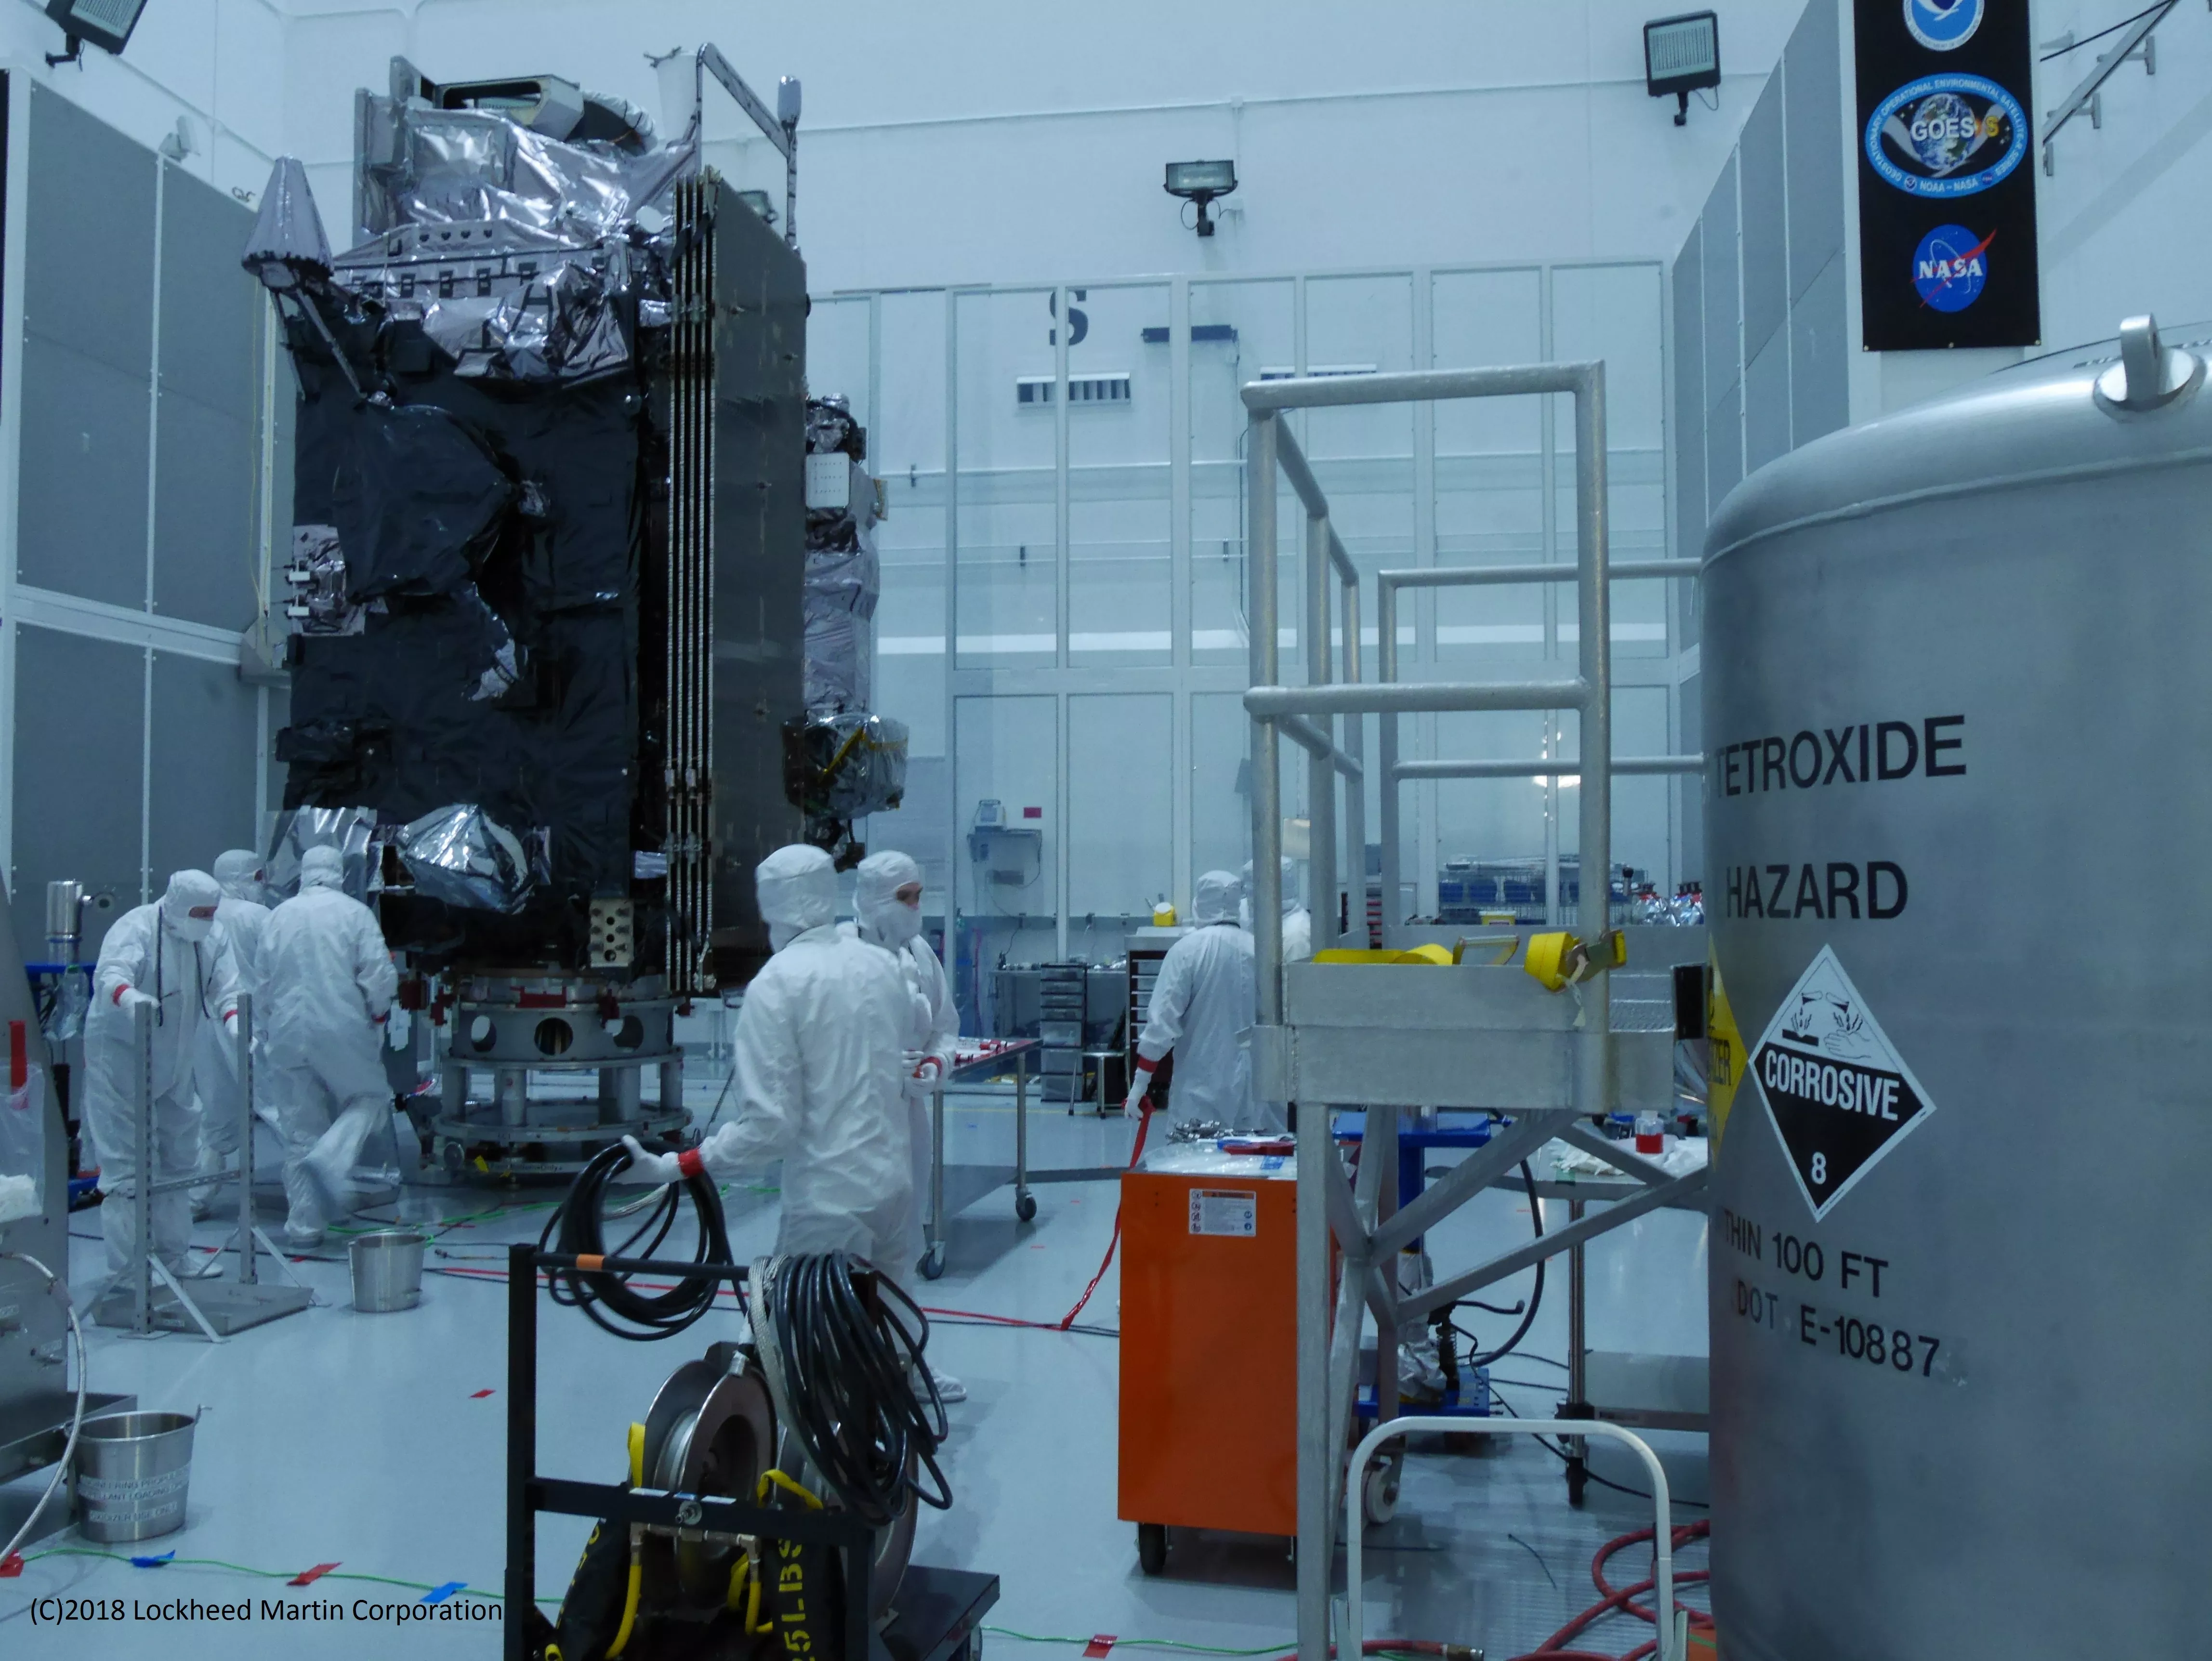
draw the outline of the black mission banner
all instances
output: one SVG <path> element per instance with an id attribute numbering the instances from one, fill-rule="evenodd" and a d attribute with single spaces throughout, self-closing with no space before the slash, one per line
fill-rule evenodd
<path id="1" fill-rule="evenodd" d="M 2040 339 L 2035 183 L 2030 110 L 2033 58 L 2027 0 L 1855 0 L 1860 234 L 1865 349 L 1877 350 L 2038 344 Z"/>

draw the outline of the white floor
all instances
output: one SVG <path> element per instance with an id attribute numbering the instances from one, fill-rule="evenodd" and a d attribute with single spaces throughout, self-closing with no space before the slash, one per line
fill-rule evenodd
<path id="1" fill-rule="evenodd" d="M 495 1657 L 498 1621 L 411 1621 L 404 1629 L 355 1616 L 458 1580 L 471 1589 L 450 1602 L 490 1603 L 502 1578 L 504 1287 L 465 1272 L 499 1268 L 503 1242 L 535 1236 L 553 1195 L 423 1188 L 377 1215 L 419 1221 L 479 1215 L 438 1237 L 422 1305 L 397 1316 L 354 1313 L 341 1253 L 300 1266 L 320 1305 L 217 1347 L 178 1335 L 147 1341 L 89 1328 L 93 1387 L 137 1393 L 143 1408 L 201 1411 L 187 1528 L 136 1550 L 177 1555 L 157 1570 L 96 1555 L 72 1533 L 49 1539 L 20 1578 L 0 1580 L 0 1652 L 44 1657 Z M 924 1516 L 916 1561 L 989 1571 L 1003 1581 L 989 1645 L 1006 1657 L 1068 1655 L 1096 1633 L 1272 1653 L 1291 1647 L 1292 1567 L 1279 1542 L 1178 1535 L 1166 1578 L 1139 1573 L 1131 1528 L 1115 1518 L 1117 1347 L 1112 1338 L 954 1324 L 936 1327 L 930 1353 L 969 1385 L 946 1457 L 957 1505 Z M 1484 1646 L 1493 1658 L 1519 1654 L 1595 1599 L 1589 1562 L 1599 1543 L 1650 1521 L 1647 1502 L 1595 1487 L 1583 1510 L 1570 1509 L 1553 1456 L 1519 1438 L 1480 1457 L 1424 1451 L 1415 1458 L 1397 1519 L 1370 1536 L 1369 1631 Z M 1010 1189 L 986 1196 L 951 1225 L 948 1273 L 923 1291 L 932 1306 L 1053 1321 L 1097 1270 L 1114 1221 L 1114 1183 L 1042 1184 L 1036 1222 L 1018 1224 Z M 623 1343 L 549 1302 L 541 1305 L 540 1468 L 546 1474 L 614 1481 L 623 1468 L 623 1435 L 666 1375 L 720 1335 L 713 1318 L 665 1344 Z M 1590 1342 L 1598 1348 L 1700 1354 L 1705 1348 L 1703 1220 L 1662 1213 L 1606 1238 L 1589 1251 Z M 1495 1367 L 1501 1396 L 1528 1417 L 1555 1406 L 1565 1350 L 1564 1261 L 1522 1353 Z M 1080 1169 L 1125 1161 L 1129 1128 L 1050 1108 L 1032 1112 L 1032 1165 Z M 1526 1202 L 1493 1191 L 1431 1240 L 1440 1271 L 1527 1234 Z M 1011 1101 L 969 1097 L 947 1116 L 951 1159 L 1011 1162 Z M 768 1250 L 776 1199 L 766 1185 L 728 1195 L 732 1243 L 741 1257 Z M 540 1529 L 538 1591 L 557 1600 L 585 1525 L 549 1519 Z M 182 1599 L 255 1606 L 250 1623 L 134 1618 L 131 1609 Z M 1674 1436 L 1661 1442 L 1681 1499 L 1704 1499 L 1704 1439 Z M 260 1600 L 280 1596 L 340 1603 L 345 1618 L 291 1625 L 260 1620 Z M 70 1257 L 80 1287 L 96 1289 L 101 1260 L 94 1218 L 78 1216 Z M 124 1618 L 48 1624 L 46 1598 L 119 1602 Z M 1616 1655 L 1644 1640 L 1650 1628 L 1613 1619 L 1576 1644 Z M 307 1592 L 283 1588 L 290 1573 L 330 1561 L 342 1567 Z M 1109 1275 L 1085 1318 L 1114 1324 L 1116 1281 Z M 1599 1474 L 1640 1487 L 1623 1456 L 1600 1454 Z M 1513 1323 L 1476 1314 L 1485 1342 L 1502 1340 Z M 1527 1293 L 1527 1276 L 1486 1295 L 1506 1305 Z"/>

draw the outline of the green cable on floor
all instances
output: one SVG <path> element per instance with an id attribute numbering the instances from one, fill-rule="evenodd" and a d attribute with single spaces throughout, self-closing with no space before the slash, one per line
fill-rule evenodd
<path id="1" fill-rule="evenodd" d="M 210 1567 L 263 1579 L 272 1579 L 288 1582 L 296 1577 L 300 1571 L 266 1571 L 221 1560 L 170 1558 L 159 1567 Z M 54 1556 L 90 1558 L 134 1565 L 135 1560 L 128 1555 L 77 1548 L 55 1548 L 23 1555 L 25 1566 Z M 412 1582 L 365 1573 L 332 1571 L 316 1578 L 319 1580 L 361 1582 L 427 1592 L 439 1589 L 434 1584 Z M 503 1594 L 465 1586 L 457 1595 L 502 1602 Z M 559 1606 L 562 1597 L 540 1595 L 534 1601 Z"/>

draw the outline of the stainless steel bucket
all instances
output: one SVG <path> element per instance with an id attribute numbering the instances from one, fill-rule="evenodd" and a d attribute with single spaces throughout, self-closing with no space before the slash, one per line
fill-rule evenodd
<path id="1" fill-rule="evenodd" d="M 85 1538 L 98 1542 L 128 1542 L 158 1537 L 184 1526 L 196 1416 L 170 1412 L 134 1412 L 88 1418 L 82 1423 L 75 1454 L 76 1489 L 80 1509 L 78 1528 Z"/>
<path id="2" fill-rule="evenodd" d="M 419 1302 L 427 1237 L 410 1231 L 392 1230 L 372 1232 L 352 1240 L 349 1249 L 354 1309 L 362 1312 L 391 1312 L 411 1308 Z"/>

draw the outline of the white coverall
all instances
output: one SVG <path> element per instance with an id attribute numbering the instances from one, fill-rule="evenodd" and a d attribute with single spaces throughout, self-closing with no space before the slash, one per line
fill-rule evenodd
<path id="1" fill-rule="evenodd" d="M 863 859 L 856 873 L 855 904 L 858 938 L 892 952 L 917 1003 L 917 1014 L 927 1013 L 903 1057 L 904 1088 L 911 1132 L 914 1198 L 908 1264 L 918 1261 L 925 1250 L 924 1223 L 929 1202 L 933 1145 L 932 1106 L 934 1082 L 950 1071 L 957 1042 L 959 1016 L 942 962 L 923 935 L 920 895 L 922 879 L 919 865 L 904 852 L 885 851 Z M 911 890 L 915 897 L 911 904 L 898 897 L 902 890 Z"/>
<path id="2" fill-rule="evenodd" d="M 908 1238 L 913 1180 L 902 1055 L 915 1025 L 915 1001 L 891 954 L 836 928 L 837 881 L 830 857 L 819 849 L 794 844 L 778 849 L 756 869 L 757 892 L 776 950 L 746 990 L 732 1045 L 737 1115 L 700 1147 L 679 1155 L 647 1153 L 631 1140 L 627 1180 L 664 1183 L 702 1171 L 719 1181 L 782 1160 L 780 1254 L 847 1251 L 897 1277 Z"/>
<path id="3" fill-rule="evenodd" d="M 240 1093 L 242 1088 L 236 1044 L 213 1025 L 204 1027 L 197 1048 L 194 1074 L 200 1122 L 198 1171 L 213 1179 L 227 1170 L 240 1143 Z M 252 995 L 256 1027 L 266 1021 L 259 970 L 262 932 L 271 913 L 259 897 L 263 891 L 259 857 L 248 850 L 228 850 L 217 858 L 213 873 L 223 893 L 216 910 L 216 929 L 227 940 L 235 965 L 240 993 Z M 213 1181 L 190 1192 L 193 1214 L 201 1215 L 216 1192 Z M 263 1053 L 256 1033 L 256 1062 Z"/>
<path id="4" fill-rule="evenodd" d="M 1295 862 L 1285 856 L 1281 861 L 1282 959 L 1285 964 L 1310 959 L 1313 956 L 1311 913 L 1297 897 Z M 1247 861 L 1242 871 L 1242 891 L 1238 914 L 1240 924 L 1249 931 L 1253 927 L 1253 903 L 1255 889 L 1253 861 Z"/>
<path id="5" fill-rule="evenodd" d="M 100 1211 L 109 1271 L 118 1277 L 131 1269 L 144 1248 L 136 1238 L 134 1205 L 128 1189 L 137 1171 L 137 1092 L 138 1065 L 132 1011 L 142 1003 L 152 1004 L 153 1177 L 157 1180 L 192 1174 L 197 1160 L 198 1119 L 192 1104 L 194 1060 L 202 1031 L 234 1032 L 239 979 L 228 942 L 215 926 L 221 891 L 210 874 L 188 870 L 173 874 L 162 900 L 129 910 L 111 927 L 101 946 L 84 1034 L 86 1061 L 85 1117 L 99 1155 L 105 1202 Z M 173 1273 L 184 1274 L 190 1238 L 189 1204 L 184 1189 L 156 1195 L 151 1201 L 152 1247 Z"/>
<path id="6" fill-rule="evenodd" d="M 364 1141 L 391 1113 L 393 1097 L 380 1056 L 381 1025 L 397 990 L 397 974 L 374 913 L 343 891 L 343 861 L 335 849 L 311 849 L 301 861 L 299 893 L 274 910 L 263 933 L 260 970 L 269 1011 L 263 1023 L 267 1062 L 262 1095 L 272 1109 L 285 1153 L 284 1180 L 289 1207 L 286 1232 L 295 1247 L 313 1247 L 347 1197 L 351 1170 Z"/>
<path id="7" fill-rule="evenodd" d="M 1158 1062 L 1172 1050 L 1176 1058 L 1167 1109 L 1172 1122 L 1218 1121 L 1235 1130 L 1279 1128 L 1254 1099 L 1249 1043 L 1257 1013 L 1253 938 L 1234 922 L 1239 879 L 1227 872 L 1213 871 L 1199 877 L 1194 897 L 1194 931 L 1176 941 L 1161 963 L 1138 1050 L 1139 1081 L 1130 1105 L 1142 1099 Z"/>

